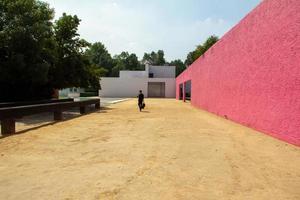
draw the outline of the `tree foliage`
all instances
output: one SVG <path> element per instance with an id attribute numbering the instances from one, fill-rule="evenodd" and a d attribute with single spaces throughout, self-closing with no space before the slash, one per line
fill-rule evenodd
<path id="1" fill-rule="evenodd" d="M 114 62 L 111 56 L 104 45 L 100 42 L 96 42 L 89 47 L 85 53 L 89 60 L 91 64 L 92 64 L 97 68 L 99 68 L 102 77 L 109 76 L 111 76 L 112 72 L 112 68 L 114 67 Z"/>
<path id="2" fill-rule="evenodd" d="M 48 82 L 48 72 L 53 67 L 54 61 L 53 51 L 52 50 L 55 45 L 52 39 L 53 37 L 52 20 L 55 12 L 49 8 L 48 4 L 39 1 L 31 0 L 17 0 L 13 1 L 9 0 L 1 0 L 0 3 L 0 90 L 1 92 L 0 101 L 14 100 L 31 99 L 38 97 L 42 98 L 49 95 L 50 90 L 47 86 Z"/>
<path id="3" fill-rule="evenodd" d="M 54 39 L 57 46 L 56 55 L 56 61 L 55 68 L 51 72 L 52 77 L 51 82 L 53 85 L 53 87 L 58 89 L 72 87 L 88 87 L 92 86 L 98 88 L 99 88 L 99 81 L 95 82 L 95 79 L 99 77 L 100 71 L 95 66 L 90 64 L 88 58 L 85 53 L 85 49 L 89 46 L 89 43 L 79 37 L 78 31 L 78 27 L 80 23 L 79 19 L 75 14 L 74 16 L 63 13 L 63 16 L 56 21 L 54 27 Z"/>
<path id="4" fill-rule="evenodd" d="M 111 56 L 104 45 L 100 42 L 96 42 L 87 49 L 85 54 L 89 59 L 90 63 L 94 65 L 97 69 L 100 69 L 101 75 L 103 77 L 115 77 L 119 76 L 119 71 L 122 70 L 142 70 L 143 68 L 136 55 L 137 54 L 128 54 L 130 53 L 124 51 L 118 55 L 116 55 L 112 58 Z"/>
<path id="5" fill-rule="evenodd" d="M 169 63 L 171 66 L 176 66 L 176 77 L 180 74 L 186 69 L 186 65 L 179 59 L 172 61 Z"/>
<path id="6" fill-rule="evenodd" d="M 190 65 L 201 56 L 212 46 L 220 39 L 217 36 L 213 35 L 209 37 L 202 45 L 198 45 L 194 51 L 188 53 L 187 57 L 185 61 L 185 64 L 189 66 Z"/>
<path id="7" fill-rule="evenodd" d="M 137 54 L 130 54 L 127 52 L 122 52 L 121 54 L 117 55 L 114 56 L 114 60 L 115 66 L 113 67 L 111 76 L 113 76 L 115 77 L 119 75 L 119 71 L 122 70 L 142 70 L 143 68 L 143 67 L 139 61 L 137 56 L 135 55 Z"/>
<path id="8" fill-rule="evenodd" d="M 58 89 L 68 87 L 89 87 L 87 86 L 99 87 L 99 70 L 92 65 L 84 54 L 85 49 L 88 43 L 80 38 L 77 32 L 80 21 L 77 16 L 63 14 L 63 16 L 53 24 L 54 10 L 49 8 L 49 4 L 36 0 L 0 0 L 0 90 L 1 92 L 0 101 L 8 101 L 50 98 L 54 89 Z"/>
<path id="9" fill-rule="evenodd" d="M 155 65 L 165 65 L 166 63 L 166 61 L 164 57 L 164 51 L 159 49 L 157 53 L 153 51 L 150 53 L 145 53 L 143 57 L 142 61 L 144 64 Z"/>

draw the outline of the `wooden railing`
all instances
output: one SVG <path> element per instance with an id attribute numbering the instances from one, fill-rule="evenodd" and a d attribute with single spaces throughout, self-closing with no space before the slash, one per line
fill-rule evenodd
<path id="1" fill-rule="evenodd" d="M 100 109 L 100 99 L 88 99 L 90 100 L 79 101 L 75 101 L 77 102 L 72 101 L 45 103 L 29 105 L 16 106 L 12 107 L 6 107 L 0 108 L 1 131 L 2 136 L 3 135 L 14 134 L 16 130 L 15 129 L 15 120 L 22 117 L 46 112 L 53 112 L 54 116 L 54 120 L 58 121 L 63 119 L 63 117 L 62 112 L 67 110 L 71 108 L 77 107 L 80 109 L 80 113 L 82 114 L 86 113 L 86 107 L 89 105 L 95 105 L 95 109 Z"/>
<path id="2" fill-rule="evenodd" d="M 22 106 L 31 105 L 42 104 L 51 103 L 68 102 L 72 102 L 75 100 L 71 98 L 66 98 L 68 99 L 50 99 L 44 100 L 32 101 L 28 101 L 12 102 L 0 103 L 0 108 L 11 107 Z"/>

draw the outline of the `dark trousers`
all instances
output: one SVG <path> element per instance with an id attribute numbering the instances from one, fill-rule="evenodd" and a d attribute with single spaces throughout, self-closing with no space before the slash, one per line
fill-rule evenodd
<path id="1" fill-rule="evenodd" d="M 140 111 L 142 110 L 143 101 L 139 101 L 138 104 Z"/>

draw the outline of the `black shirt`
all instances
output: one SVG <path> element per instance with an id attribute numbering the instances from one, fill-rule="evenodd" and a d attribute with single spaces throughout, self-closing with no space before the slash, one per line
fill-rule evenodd
<path id="1" fill-rule="evenodd" d="M 144 95 L 142 93 L 138 95 L 138 100 L 139 102 L 143 102 L 144 100 Z"/>

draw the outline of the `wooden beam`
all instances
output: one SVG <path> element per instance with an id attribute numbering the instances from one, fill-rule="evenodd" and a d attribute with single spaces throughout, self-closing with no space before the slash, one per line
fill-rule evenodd
<path id="1" fill-rule="evenodd" d="M 59 121 L 63 120 L 63 115 L 62 111 L 54 111 L 54 119 L 55 121 Z"/>
<path id="2" fill-rule="evenodd" d="M 70 99 L 52 99 L 48 100 L 32 101 L 26 101 L 14 102 L 0 103 L 0 108 L 11 107 L 25 106 L 32 105 L 44 104 L 55 103 L 72 102 L 74 102 L 74 99 L 68 98 Z"/>
<path id="3" fill-rule="evenodd" d="M 91 99 L 87 100 L 75 102 L 71 102 L 53 103 L 46 104 L 32 105 L 23 106 L 13 107 L 0 108 L 0 120 L 5 119 L 15 118 L 27 116 L 40 113 L 47 112 L 54 112 L 58 110 L 64 111 L 74 107 L 83 107 L 94 104 L 100 103 L 100 99 Z"/>
<path id="4" fill-rule="evenodd" d="M 15 134 L 16 131 L 15 126 L 15 119 L 2 119 L 1 122 L 1 133 L 2 135 L 6 135 Z"/>
<path id="5" fill-rule="evenodd" d="M 54 120 L 62 120 L 63 118 L 62 112 L 71 108 L 76 107 L 80 107 L 80 111 L 81 115 L 86 113 L 86 108 L 88 105 L 92 105 L 94 104 L 96 109 L 100 109 L 100 99 L 88 99 L 90 100 L 78 101 L 74 102 L 69 100 L 65 102 L 60 102 L 40 104 L 31 105 L 27 105 L 8 107 L 0 108 L 1 131 L 2 135 L 14 134 L 16 132 L 15 127 L 15 119 L 35 114 L 46 112 L 53 112 L 54 114 Z"/>
<path id="6" fill-rule="evenodd" d="M 86 106 L 80 106 L 80 114 L 85 114 L 86 112 Z"/>
<path id="7" fill-rule="evenodd" d="M 100 109 L 100 103 L 101 102 L 95 104 L 95 109 Z"/>

